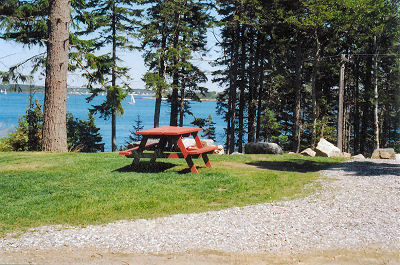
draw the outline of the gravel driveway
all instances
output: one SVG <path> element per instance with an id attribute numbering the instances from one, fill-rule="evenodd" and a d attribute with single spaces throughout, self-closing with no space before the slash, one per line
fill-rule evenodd
<path id="1" fill-rule="evenodd" d="M 66 247 L 103 249 L 112 252 L 137 253 L 170 253 L 190 251 L 219 251 L 233 253 L 276 253 L 283 252 L 296 253 L 334 249 L 349 249 L 376 248 L 384 250 L 400 250 L 400 161 L 390 160 L 368 160 L 354 161 L 342 164 L 323 172 L 325 177 L 321 178 L 322 188 L 317 193 L 302 199 L 234 208 L 197 214 L 182 214 L 151 220 L 121 221 L 99 226 L 89 226 L 84 228 L 55 226 L 38 228 L 16 238 L 12 236 L 0 239 L 0 251 L 4 252 L 17 251 L 54 249 Z"/>

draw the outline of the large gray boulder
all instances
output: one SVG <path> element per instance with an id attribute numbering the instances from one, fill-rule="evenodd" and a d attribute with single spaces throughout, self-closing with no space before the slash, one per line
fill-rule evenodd
<path id="1" fill-rule="evenodd" d="M 392 148 L 386 148 L 382 149 L 375 149 L 371 157 L 373 159 L 396 159 L 396 155 L 394 149 Z"/>
<path id="2" fill-rule="evenodd" d="M 283 154 L 283 150 L 282 149 L 279 145 L 275 143 L 257 142 L 252 142 L 254 143 L 249 143 L 245 145 L 245 153 L 248 154 Z"/>
<path id="3" fill-rule="evenodd" d="M 316 148 L 316 154 L 317 156 L 330 157 L 342 157 L 342 154 L 339 148 L 334 145 L 326 140 L 322 138 L 321 138 Z"/>

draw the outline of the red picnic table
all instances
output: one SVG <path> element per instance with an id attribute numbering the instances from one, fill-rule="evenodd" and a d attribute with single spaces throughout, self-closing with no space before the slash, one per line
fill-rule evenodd
<path id="1" fill-rule="evenodd" d="M 134 159 L 131 165 L 138 166 L 141 158 L 151 158 L 151 162 L 154 163 L 157 158 L 185 158 L 186 161 L 192 173 L 198 173 L 197 169 L 192 160 L 192 158 L 198 158 L 202 157 L 206 166 L 210 168 L 212 167 L 207 154 L 212 153 L 218 146 L 203 146 L 197 133 L 202 130 L 201 128 L 191 127 L 162 126 L 162 127 L 155 128 L 139 131 L 135 133 L 143 136 L 139 146 L 120 152 L 119 154 Z M 192 148 L 186 148 L 182 140 L 183 137 L 188 137 L 192 135 L 196 143 L 196 147 Z M 159 142 L 147 143 L 148 139 L 159 139 Z M 173 149 L 172 153 L 167 151 L 167 146 Z M 145 150 L 152 151 L 152 152 L 143 153 Z"/>

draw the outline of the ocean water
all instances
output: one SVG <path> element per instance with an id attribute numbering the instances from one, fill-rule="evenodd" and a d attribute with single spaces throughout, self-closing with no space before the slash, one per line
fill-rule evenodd
<path id="1" fill-rule="evenodd" d="M 124 145 L 130 134 L 138 114 L 139 114 L 145 129 L 153 127 L 153 120 L 155 100 L 143 97 L 135 96 L 135 104 L 128 104 L 130 97 L 125 98 L 123 105 L 125 111 L 124 115 L 117 117 L 117 145 L 120 146 Z M 6 94 L 0 93 L 0 138 L 5 136 L 17 126 L 19 117 L 25 114 L 29 104 L 29 93 L 8 93 Z M 216 144 L 223 144 L 224 140 L 224 123 L 221 117 L 216 114 L 216 102 L 210 101 L 197 102 L 191 101 L 191 111 L 197 118 L 207 118 L 210 113 L 215 123 L 216 121 Z M 92 104 L 98 104 L 104 101 L 105 96 L 99 96 L 89 103 L 85 99 L 88 95 L 69 94 L 67 100 L 67 111 L 73 114 L 74 117 L 84 120 L 88 119 L 88 110 Z M 96 124 L 99 128 L 105 144 L 105 151 L 111 151 L 111 119 L 105 120 L 96 116 Z M 160 116 L 160 126 L 169 125 L 169 107 L 166 101 L 163 101 Z M 194 126 L 189 123 L 195 119 L 190 115 L 186 115 L 184 121 L 184 126 Z M 33 96 L 43 105 L 44 93 L 38 93 Z"/>

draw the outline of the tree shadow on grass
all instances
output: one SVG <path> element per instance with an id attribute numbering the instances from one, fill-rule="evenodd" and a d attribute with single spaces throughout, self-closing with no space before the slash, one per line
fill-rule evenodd
<path id="1" fill-rule="evenodd" d="M 160 173 L 165 171 L 176 166 L 175 164 L 162 162 L 158 162 L 152 163 L 149 161 L 142 161 L 144 162 L 140 162 L 138 166 L 130 165 L 125 166 L 121 168 L 114 170 L 114 172 L 127 172 L 146 173 Z"/>
<path id="2" fill-rule="evenodd" d="M 331 167 L 337 163 L 332 162 L 328 162 L 314 161 L 298 159 L 291 159 L 288 161 L 259 161 L 246 163 L 249 165 L 255 166 L 261 169 L 265 169 L 279 171 L 287 171 L 304 173 L 309 172 L 316 172 L 321 170 L 325 170 Z"/>

